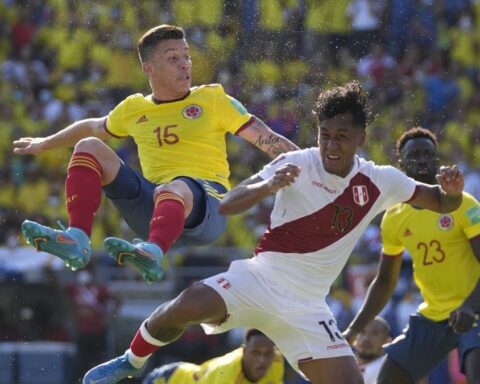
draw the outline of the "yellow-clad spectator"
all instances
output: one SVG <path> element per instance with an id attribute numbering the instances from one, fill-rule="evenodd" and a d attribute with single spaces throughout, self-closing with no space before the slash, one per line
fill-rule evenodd
<path id="1" fill-rule="evenodd" d="M 195 0 L 184 0 L 180 1 L 176 1 L 172 2 L 172 8 L 173 20 L 178 24 L 183 25 L 183 27 L 187 29 L 195 25 L 195 16 L 196 12 L 192 11 L 196 9 L 197 1 Z"/>
<path id="2" fill-rule="evenodd" d="M 458 26 L 456 26 L 449 28 L 447 38 L 449 38 L 449 45 L 451 57 L 467 67 L 479 67 L 478 57 L 479 59 L 478 49 L 478 45 L 480 42 L 480 31 L 475 26 L 469 14 L 465 14 L 460 18 Z"/>
<path id="3" fill-rule="evenodd" d="M 203 27 L 213 27 L 217 26 L 222 19 L 223 14 L 224 0 L 197 0 L 196 3 L 195 12 L 191 12 L 196 15 L 196 24 Z"/>

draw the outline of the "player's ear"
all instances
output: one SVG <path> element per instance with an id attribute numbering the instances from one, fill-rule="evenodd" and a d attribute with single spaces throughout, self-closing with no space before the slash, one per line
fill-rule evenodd
<path id="1" fill-rule="evenodd" d="M 363 147 L 365 143 L 366 139 L 366 130 L 364 129 L 362 129 L 360 133 L 359 144 L 358 146 L 361 147 Z"/>
<path id="2" fill-rule="evenodd" d="M 152 65 L 148 62 L 144 62 L 143 64 L 142 62 L 142 68 L 145 74 L 146 73 L 148 75 L 150 74 L 152 69 Z"/>

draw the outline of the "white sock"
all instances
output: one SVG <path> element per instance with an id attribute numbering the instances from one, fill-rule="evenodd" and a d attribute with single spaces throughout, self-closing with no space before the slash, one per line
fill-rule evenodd
<path id="1" fill-rule="evenodd" d="M 138 369 L 140 369 L 145 363 L 151 355 L 152 354 L 142 357 L 137 356 L 130 350 L 132 349 L 128 349 L 126 352 L 128 360 L 132 366 Z"/>
<path id="2" fill-rule="evenodd" d="M 140 328 L 140 332 L 141 336 L 147 343 L 160 347 L 169 344 L 156 339 L 152 336 L 151 336 L 146 327 L 146 319 L 142 324 Z M 131 365 L 138 369 L 142 367 L 151 355 L 151 354 L 142 357 L 135 355 L 129 348 L 126 352 L 129 361 Z"/>

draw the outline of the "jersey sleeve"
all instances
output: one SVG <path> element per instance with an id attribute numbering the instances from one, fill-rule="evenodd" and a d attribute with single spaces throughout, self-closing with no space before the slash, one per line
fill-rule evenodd
<path id="1" fill-rule="evenodd" d="M 219 125 L 225 132 L 229 132 L 235 134 L 249 124 L 254 118 L 240 102 L 234 98 L 226 94 L 222 86 L 221 85 L 217 85 L 216 93 L 217 92 L 215 105 L 216 109 L 215 111 Z"/>
<path id="2" fill-rule="evenodd" d="M 459 208 L 460 212 L 459 219 L 459 224 L 462 228 L 467 238 L 471 239 L 475 237 L 480 235 L 480 204 L 474 197 L 469 194 L 464 192 L 463 195 L 463 201 L 461 207 Z"/>
<path id="3" fill-rule="evenodd" d="M 417 184 L 415 180 L 409 177 L 395 167 L 389 166 L 381 166 L 381 173 L 380 181 L 383 185 L 382 189 L 385 193 L 386 199 L 386 209 L 396 204 L 409 201 L 414 195 L 416 191 Z"/>
<path id="4" fill-rule="evenodd" d="M 396 223 L 398 222 L 393 215 L 389 209 L 384 215 L 382 219 L 381 226 L 382 251 L 384 255 L 390 256 L 397 255 L 403 252 L 405 248 L 401 242 L 398 236 L 398 229 Z"/>
<path id="5" fill-rule="evenodd" d="M 124 100 L 117 105 L 109 114 L 105 123 L 105 129 L 113 136 L 119 138 L 128 136 L 130 134 L 127 130 L 124 117 L 126 113 L 127 106 L 129 102 L 129 99 L 134 96 L 130 96 Z"/>

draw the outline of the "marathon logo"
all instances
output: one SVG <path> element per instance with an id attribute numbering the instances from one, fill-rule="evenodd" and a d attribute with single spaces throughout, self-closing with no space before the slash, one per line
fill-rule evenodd
<path id="1" fill-rule="evenodd" d="M 346 343 L 342 343 L 340 344 L 336 344 L 327 346 L 327 350 L 333 350 L 345 348 L 349 348 L 349 345 Z"/>

